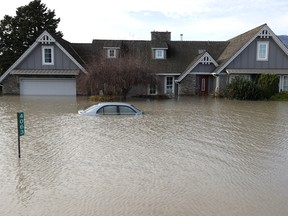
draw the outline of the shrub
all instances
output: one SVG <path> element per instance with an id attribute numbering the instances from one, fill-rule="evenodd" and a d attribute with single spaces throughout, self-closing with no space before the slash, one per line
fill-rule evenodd
<path id="1" fill-rule="evenodd" d="M 270 100 L 275 101 L 288 101 L 288 93 L 287 91 L 283 91 L 285 92 L 282 92 L 275 94 L 271 97 L 270 96 Z"/>
<path id="2" fill-rule="evenodd" d="M 224 93 L 224 96 L 230 99 L 247 100 L 256 100 L 260 99 L 261 95 L 260 90 L 256 83 L 253 81 L 242 78 L 244 77 L 236 76 L 227 87 Z"/>
<path id="3" fill-rule="evenodd" d="M 278 93 L 279 89 L 278 84 L 279 86 L 279 78 L 277 75 L 273 74 L 261 74 L 257 82 L 262 95 L 263 99 L 268 99 L 273 95 L 277 93 Z"/>

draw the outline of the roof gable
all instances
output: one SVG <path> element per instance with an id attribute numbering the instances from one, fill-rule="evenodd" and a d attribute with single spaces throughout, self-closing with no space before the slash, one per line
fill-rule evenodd
<path id="1" fill-rule="evenodd" d="M 218 65 L 218 64 L 208 52 L 204 52 L 200 54 L 199 54 L 190 64 L 185 70 L 175 81 L 177 82 L 181 82 L 198 64 L 209 64 L 213 63 L 216 68 Z"/>
<path id="2" fill-rule="evenodd" d="M 10 74 L 12 70 L 16 68 L 30 53 L 34 50 L 39 43 L 44 44 L 49 44 L 53 42 L 54 42 L 56 46 L 57 46 L 79 67 L 79 69 L 85 73 L 87 73 L 87 72 L 83 66 L 73 57 L 71 53 L 75 52 L 76 53 L 70 45 L 71 48 L 68 52 L 64 47 L 64 46 L 67 47 L 67 45 L 65 46 L 64 44 L 66 41 L 57 37 L 57 41 L 56 38 L 56 36 L 51 34 L 46 31 L 44 31 L 28 49 L 17 59 L 14 63 L 0 78 L 0 82 L 2 82 L 8 74 Z"/>
<path id="3" fill-rule="evenodd" d="M 267 24 L 262 25 L 242 34 L 239 35 L 229 40 L 229 44 L 217 60 L 220 65 L 216 69 L 214 73 L 217 74 L 221 73 L 225 67 L 229 64 L 246 48 L 258 37 L 263 38 L 272 38 L 280 48 L 284 51 L 287 56 L 288 54 L 288 50 L 286 46 L 283 43 L 268 26 Z"/>

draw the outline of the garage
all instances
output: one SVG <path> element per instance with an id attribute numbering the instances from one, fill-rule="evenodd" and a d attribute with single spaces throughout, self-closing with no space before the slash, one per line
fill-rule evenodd
<path id="1" fill-rule="evenodd" d="M 20 95 L 32 95 L 63 96 L 75 96 L 76 94 L 76 80 L 71 78 L 71 79 L 60 78 L 50 79 L 41 79 L 35 78 L 33 79 L 20 79 Z"/>

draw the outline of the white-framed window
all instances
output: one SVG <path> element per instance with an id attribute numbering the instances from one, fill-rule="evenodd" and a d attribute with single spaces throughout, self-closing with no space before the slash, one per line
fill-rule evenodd
<path id="1" fill-rule="evenodd" d="M 157 85 L 153 84 L 150 84 L 148 87 L 148 95 L 156 95 L 157 93 Z"/>
<path id="2" fill-rule="evenodd" d="M 45 65 L 53 65 L 54 63 L 54 47 L 52 46 L 43 46 L 42 49 L 42 64 Z"/>
<path id="3" fill-rule="evenodd" d="M 282 91 L 288 91 L 288 76 L 286 75 L 287 76 L 283 76 L 283 84 Z"/>
<path id="4" fill-rule="evenodd" d="M 155 59 L 164 59 L 165 58 L 164 51 L 163 49 L 155 49 Z"/>
<path id="5" fill-rule="evenodd" d="M 259 41 L 257 44 L 257 61 L 268 61 L 269 46 L 269 42 L 268 41 L 262 42 Z"/>
<path id="6" fill-rule="evenodd" d="M 174 77 L 172 76 L 166 76 L 165 79 L 165 86 L 164 93 L 167 94 L 174 94 Z"/>
<path id="7" fill-rule="evenodd" d="M 201 91 L 205 91 L 206 89 L 206 79 L 204 78 L 202 78 L 201 83 Z"/>
<path id="8" fill-rule="evenodd" d="M 116 58 L 116 49 L 107 49 L 107 57 L 110 58 Z"/>

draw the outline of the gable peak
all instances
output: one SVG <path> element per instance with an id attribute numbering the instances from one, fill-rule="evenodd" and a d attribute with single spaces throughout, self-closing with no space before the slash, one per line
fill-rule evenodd
<path id="1" fill-rule="evenodd" d="M 39 42 L 43 44 L 50 44 L 51 42 L 55 42 L 55 39 L 46 31 L 45 31 L 38 37 L 37 42 Z"/>
<path id="2" fill-rule="evenodd" d="M 268 38 L 272 36 L 273 35 L 270 29 L 265 26 L 264 26 L 260 32 L 258 34 L 259 37 L 262 38 Z"/>

